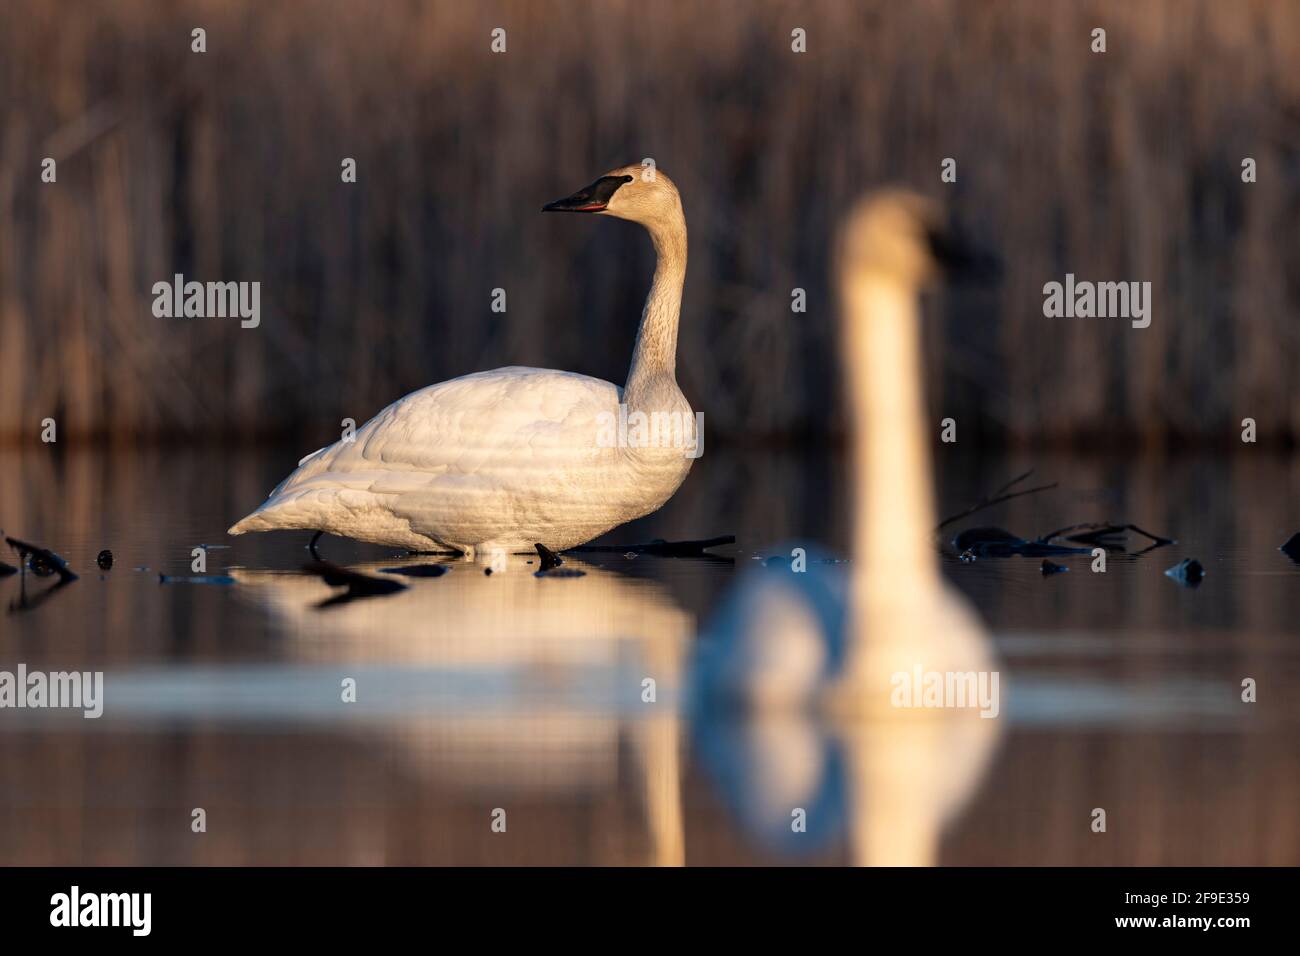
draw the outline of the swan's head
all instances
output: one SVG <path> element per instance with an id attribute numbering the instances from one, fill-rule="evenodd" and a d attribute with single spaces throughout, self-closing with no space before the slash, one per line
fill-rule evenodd
<path id="1" fill-rule="evenodd" d="M 870 194 L 860 201 L 850 214 L 841 236 L 839 254 L 839 271 L 844 281 L 867 276 L 892 280 L 913 288 L 924 287 L 945 273 L 980 276 L 996 272 L 996 266 L 990 258 L 976 253 L 968 247 L 940 211 L 938 204 L 920 195 L 902 190 L 885 190 Z"/>
<path id="2" fill-rule="evenodd" d="M 682 217 L 680 197 L 674 184 L 661 170 L 649 165 L 634 164 L 611 170 L 574 194 L 544 205 L 543 211 L 561 211 L 603 214 L 638 222 L 650 227 L 678 220 Z"/>

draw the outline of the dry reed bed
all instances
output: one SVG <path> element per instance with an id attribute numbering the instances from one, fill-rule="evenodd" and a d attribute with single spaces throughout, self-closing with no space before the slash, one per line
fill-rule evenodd
<path id="1" fill-rule="evenodd" d="M 537 215 L 538 206 L 616 164 L 652 155 L 683 189 L 692 236 L 679 376 L 715 438 L 790 436 L 837 430 L 834 306 L 827 286 L 828 237 L 848 200 L 871 184 L 900 181 L 945 199 L 1007 265 L 996 290 L 948 299 L 930 327 L 932 408 L 963 423 L 960 436 L 1073 442 L 1231 440 L 1247 415 L 1271 438 L 1300 436 L 1295 322 L 1300 255 L 1293 237 L 1300 196 L 1300 3 L 824 3 L 454 2 L 5 4 L 0 10 L 0 436 L 34 440 L 43 416 L 56 416 L 64 437 L 335 435 L 344 415 L 362 420 L 402 392 L 466 371 L 514 363 L 570 368 L 622 381 L 651 261 L 647 241 L 627 226 Z M 1041 285 L 1070 271 L 1082 278 L 1151 280 L 1155 321 L 1141 332 L 1120 321 L 1044 319 Z M 154 319 L 150 286 L 178 271 L 190 278 L 262 281 L 262 327 L 244 331 L 232 320 Z M 40 159 L 59 158 L 58 185 L 39 183 Z M 958 158 L 959 184 L 938 183 L 944 156 Z M 1109 53 L 1089 53 L 1089 30 L 1107 27 Z M 207 28 L 209 53 L 189 53 L 189 29 Z M 509 53 L 490 54 L 489 30 L 507 27 Z M 360 183 L 339 182 L 341 157 L 358 159 Z M 808 30 L 809 53 L 789 52 L 792 27 Z M 808 313 L 790 313 L 791 288 L 808 289 Z M 1242 157 L 1258 160 L 1259 182 L 1240 183 Z M 508 313 L 489 310 L 495 287 L 508 290 Z"/>

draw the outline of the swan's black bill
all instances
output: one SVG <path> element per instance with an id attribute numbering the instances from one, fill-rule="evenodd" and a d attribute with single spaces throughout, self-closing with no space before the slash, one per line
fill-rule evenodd
<path id="1" fill-rule="evenodd" d="M 542 207 L 543 211 L 597 212 L 605 209 L 614 192 L 624 184 L 632 181 L 633 177 L 629 175 L 621 176 L 604 176 L 581 190 L 568 197 L 551 202 Z"/>

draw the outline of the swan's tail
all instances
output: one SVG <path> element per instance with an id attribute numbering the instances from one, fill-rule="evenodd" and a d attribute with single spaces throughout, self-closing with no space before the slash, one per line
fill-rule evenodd
<path id="1" fill-rule="evenodd" d="M 239 535 L 249 532 L 256 532 L 304 527 L 299 523 L 287 521 L 281 503 L 272 498 L 257 509 L 234 524 L 226 532 L 230 535 Z"/>
<path id="2" fill-rule="evenodd" d="M 253 512 L 230 527 L 227 531 L 228 535 L 236 536 L 248 532 L 270 530 L 270 526 L 259 512 Z"/>

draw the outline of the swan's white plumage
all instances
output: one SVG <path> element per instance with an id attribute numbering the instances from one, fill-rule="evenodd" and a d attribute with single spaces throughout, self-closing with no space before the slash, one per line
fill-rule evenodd
<path id="1" fill-rule="evenodd" d="M 526 550 L 539 542 L 556 551 L 573 547 L 660 507 L 679 487 L 690 468 L 694 437 L 692 410 L 675 382 L 675 347 L 686 261 L 686 228 L 677 189 L 662 172 L 647 180 L 638 165 L 606 174 L 624 181 L 595 212 L 639 222 L 650 232 L 659 261 L 643 314 L 626 390 L 603 380 L 568 372 L 514 366 L 468 375 L 421 389 L 389 405 L 352 436 L 307 456 L 262 506 L 229 529 L 230 534 L 278 529 L 321 530 L 361 540 L 419 550 L 453 549 L 470 555 L 495 549 Z M 686 444 L 661 441 L 650 447 L 620 440 L 614 425 L 637 413 L 665 415 L 685 428 Z"/>
<path id="2" fill-rule="evenodd" d="M 346 536 L 420 550 L 447 548 L 468 552 L 498 548 L 524 551 L 539 541 L 556 550 L 573 546 L 657 508 L 676 490 L 691 464 L 679 449 L 626 449 L 597 440 L 617 412 L 623 391 L 607 381 L 564 371 L 509 367 L 465 376 L 424 388 L 390 405 L 355 432 L 354 441 L 341 440 L 309 457 L 273 491 L 267 503 L 232 528 L 230 533 L 277 528 L 321 529 Z"/>

